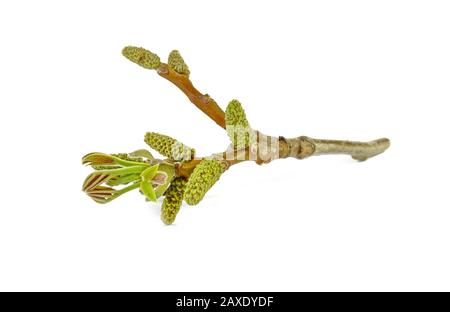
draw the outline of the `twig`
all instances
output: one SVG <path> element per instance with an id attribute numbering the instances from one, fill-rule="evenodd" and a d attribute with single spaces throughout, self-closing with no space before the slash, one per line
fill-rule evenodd
<path id="1" fill-rule="evenodd" d="M 360 161 L 364 161 L 385 151 L 390 145 L 389 139 L 383 138 L 368 142 L 361 142 L 342 140 L 333 140 L 315 139 L 304 136 L 288 139 L 281 137 L 266 136 L 258 132 L 259 141 L 272 142 L 274 146 L 279 146 L 269 152 L 266 147 L 258 146 L 254 152 L 250 152 L 248 148 L 238 152 L 245 155 L 244 159 L 237 160 L 222 158 L 227 164 L 227 168 L 232 165 L 244 161 L 254 161 L 259 164 L 264 164 L 276 159 L 291 157 L 302 159 L 311 156 L 330 154 L 347 154 Z M 173 70 L 165 63 L 160 63 L 157 72 L 160 76 L 171 82 L 181 90 L 195 106 L 222 128 L 226 129 L 225 118 L 225 114 L 214 99 L 207 94 L 203 94 L 195 88 L 192 82 L 187 75 L 180 74 Z M 178 169 L 178 174 L 187 178 L 201 159 L 200 158 L 182 164 Z M 224 156 L 227 152 L 219 154 Z M 217 154 L 213 157 L 218 158 Z"/>
<path id="2" fill-rule="evenodd" d="M 193 85 L 190 79 L 185 75 L 180 74 L 169 68 L 168 64 L 161 63 L 157 70 L 158 74 L 171 82 L 181 90 L 195 106 L 199 109 L 209 117 L 221 127 L 225 129 L 225 116 L 224 112 L 218 105 L 215 100 L 211 98 L 208 94 L 203 94 L 196 89 Z"/>
<path id="3" fill-rule="evenodd" d="M 220 177 L 222 173 L 234 165 L 246 161 L 251 161 L 260 165 L 269 163 L 277 159 L 291 158 L 302 159 L 312 156 L 328 154 L 346 154 L 359 161 L 364 161 L 385 151 L 391 145 L 387 138 L 366 142 L 315 139 L 304 136 L 292 138 L 266 135 L 250 127 L 248 120 L 240 103 L 236 100 L 231 101 L 224 112 L 212 97 L 197 90 L 189 78 L 190 70 L 177 50 L 171 52 L 167 63 L 163 63 L 157 55 L 143 48 L 127 47 L 122 52 L 127 58 L 145 68 L 156 70 L 159 75 L 172 83 L 185 94 L 192 103 L 219 126 L 227 131 L 231 144 L 226 151 L 213 154 L 208 157 L 195 157 L 195 150 L 168 136 L 150 132 L 146 134 L 145 141 L 150 147 L 166 157 L 166 159 L 155 159 L 148 150 L 139 150 L 129 154 L 114 154 L 92 153 L 83 157 L 83 163 L 90 165 L 96 170 L 87 177 L 83 185 L 83 190 L 94 200 L 99 203 L 106 203 L 131 190 L 139 187 L 148 200 L 155 201 L 159 197 L 164 196 L 161 217 L 164 223 L 170 224 L 174 221 L 183 200 L 192 206 L 200 202 L 206 193 Z M 116 189 L 112 186 L 127 185 L 124 189 Z"/>

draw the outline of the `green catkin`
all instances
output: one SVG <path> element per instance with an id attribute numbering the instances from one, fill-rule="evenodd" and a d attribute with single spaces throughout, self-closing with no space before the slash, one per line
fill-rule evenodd
<path id="1" fill-rule="evenodd" d="M 169 187 L 166 191 L 164 200 L 162 204 L 161 213 L 161 219 L 165 224 L 169 225 L 173 223 L 180 209 L 182 202 L 186 184 L 188 182 L 184 178 L 180 177 L 174 179 L 171 183 Z"/>
<path id="2" fill-rule="evenodd" d="M 169 55 L 168 62 L 168 66 L 175 71 L 180 74 L 183 74 L 189 76 L 190 72 L 188 67 L 178 50 L 173 50 Z"/>
<path id="3" fill-rule="evenodd" d="M 184 200 L 190 205 L 196 205 L 202 200 L 206 193 L 219 179 L 224 170 L 224 169 L 220 161 L 213 159 L 203 159 L 195 168 L 190 177 L 187 183 L 185 192 L 184 196 Z"/>
<path id="4" fill-rule="evenodd" d="M 244 110 L 238 100 L 231 100 L 228 105 L 225 112 L 225 117 L 226 129 L 229 137 L 232 142 L 233 146 L 241 148 L 245 148 L 249 146 L 251 140 L 253 139 L 254 131 L 251 129 Z"/>
<path id="5" fill-rule="evenodd" d="M 150 69 L 157 69 L 161 64 L 159 56 L 143 48 L 131 46 L 127 46 L 122 50 L 122 54 L 128 59 L 133 62 L 145 68 Z"/>
<path id="6" fill-rule="evenodd" d="M 195 149 L 191 148 L 172 138 L 168 136 L 153 132 L 148 132 L 145 136 L 145 141 L 150 147 L 158 152 L 162 155 L 166 157 L 177 161 L 188 160 L 194 158 L 195 154 Z"/>

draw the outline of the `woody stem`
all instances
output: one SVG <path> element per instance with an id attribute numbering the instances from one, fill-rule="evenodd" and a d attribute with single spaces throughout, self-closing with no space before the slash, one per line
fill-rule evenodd
<path id="1" fill-rule="evenodd" d="M 309 137 L 303 136 L 287 139 L 283 137 L 274 137 L 268 136 L 258 133 L 258 141 L 255 148 L 245 148 L 235 151 L 228 151 L 211 155 L 210 158 L 214 158 L 222 161 L 226 169 L 235 164 L 246 161 L 253 161 L 259 164 L 265 164 L 277 159 L 290 158 L 302 159 L 311 156 L 330 154 L 346 154 L 357 160 L 362 161 L 366 160 L 383 152 L 389 147 L 390 143 L 389 139 L 383 138 L 367 142 L 314 139 Z M 193 160 L 178 164 L 176 171 L 176 175 L 188 178 L 197 165 L 204 158 L 195 158 Z"/>
<path id="2" fill-rule="evenodd" d="M 288 139 L 281 137 L 273 137 L 257 132 L 258 136 L 256 144 L 253 148 L 244 148 L 237 151 L 228 151 L 210 156 L 221 160 L 226 168 L 243 161 L 253 161 L 259 164 L 268 163 L 276 159 L 291 157 L 301 159 L 311 156 L 329 154 L 347 154 L 357 160 L 362 161 L 379 154 L 383 152 L 389 147 L 390 143 L 388 139 L 384 138 L 368 142 L 361 142 L 341 140 L 331 140 L 315 139 L 304 136 Z M 226 128 L 224 111 L 219 107 L 216 101 L 207 94 L 203 94 L 195 88 L 188 75 L 180 74 L 173 70 L 166 63 L 161 63 L 157 71 L 160 76 L 171 82 L 183 92 L 193 104 L 211 119 L 218 125 L 224 129 Z M 190 161 L 179 164 L 176 171 L 178 176 L 189 177 L 192 172 L 202 158 L 197 158 Z"/>
<path id="3" fill-rule="evenodd" d="M 369 158 L 377 155 L 385 151 L 390 145 L 390 140 L 386 138 L 383 138 L 368 142 L 341 141 L 337 140 L 331 140 L 311 139 L 315 146 L 315 149 L 313 155 L 336 154 L 348 154 L 354 159 L 361 161 L 363 161 Z"/>
<path id="4" fill-rule="evenodd" d="M 208 94 L 203 94 L 194 87 L 191 81 L 187 75 L 180 74 L 169 68 L 167 64 L 162 63 L 157 70 L 157 73 L 162 77 L 170 81 L 182 91 L 197 108 L 198 108 L 221 127 L 225 129 L 225 116 L 224 112 L 218 105 Z"/>

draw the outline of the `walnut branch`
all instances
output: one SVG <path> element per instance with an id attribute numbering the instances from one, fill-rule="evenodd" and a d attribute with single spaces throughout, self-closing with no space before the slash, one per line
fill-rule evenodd
<path id="1" fill-rule="evenodd" d="M 254 161 L 259 164 L 264 164 L 276 159 L 291 157 L 299 159 L 303 159 L 310 156 L 329 154 L 348 154 L 353 158 L 360 161 L 364 161 L 385 151 L 390 145 L 389 139 L 383 138 L 368 142 L 360 142 L 344 140 L 333 140 L 315 139 L 304 136 L 288 139 L 281 137 L 266 136 L 258 132 L 258 143 L 262 141 L 267 142 L 272 142 L 270 148 L 262 146 L 257 146 L 251 151 L 247 148 L 237 152 L 245 157 L 239 160 L 224 158 L 227 168 L 232 165 L 244 161 Z M 157 72 L 160 76 L 171 82 L 181 90 L 195 106 L 221 127 L 226 129 L 225 114 L 215 100 L 207 94 L 203 94 L 195 88 L 188 75 L 178 73 L 165 63 L 160 63 Z M 188 176 L 199 162 L 201 158 L 184 163 L 178 169 L 181 176 Z M 219 155 L 223 156 L 228 153 L 226 152 L 213 155 L 214 159 Z"/>
<path id="2" fill-rule="evenodd" d="M 204 94 L 195 88 L 189 77 L 190 70 L 177 50 L 173 50 L 170 54 L 167 63 L 162 63 L 157 55 L 145 49 L 130 46 L 124 48 L 122 52 L 125 57 L 143 67 L 149 69 L 156 70 L 159 75 L 172 83 L 185 94 L 192 103 L 218 125 L 226 131 L 232 143 L 224 152 L 212 154 L 208 157 L 195 157 L 195 150 L 168 136 L 150 131 L 145 136 L 145 141 L 150 147 L 166 157 L 166 159 L 155 159 L 149 150 L 139 150 L 131 153 L 119 154 L 90 153 L 83 157 L 83 164 L 91 165 L 95 171 L 86 177 L 82 190 L 95 201 L 99 203 L 106 203 L 129 191 L 138 188 L 149 201 L 155 201 L 160 197 L 164 197 L 161 212 L 161 220 L 167 224 L 173 223 L 183 201 L 190 205 L 198 204 L 211 187 L 217 182 L 222 173 L 234 165 L 246 161 L 251 161 L 260 165 L 269 163 L 274 160 L 288 158 L 304 159 L 311 156 L 329 154 L 346 154 L 359 161 L 364 161 L 385 151 L 391 145 L 387 137 L 368 142 L 364 142 L 316 139 L 305 136 L 290 138 L 266 135 L 250 127 L 245 112 L 238 100 L 230 100 L 224 112 L 209 94 Z M 124 186 L 118 190 L 117 186 Z"/>

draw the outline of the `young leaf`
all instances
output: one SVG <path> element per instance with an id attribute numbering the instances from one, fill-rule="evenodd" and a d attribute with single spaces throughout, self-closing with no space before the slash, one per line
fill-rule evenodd
<path id="1" fill-rule="evenodd" d="M 139 165 L 140 166 L 150 166 L 148 164 L 141 162 L 126 160 L 120 158 L 112 155 L 101 153 L 92 153 L 85 155 L 82 159 L 82 164 L 93 166 L 119 166 L 124 167 L 135 166 Z"/>
<path id="2" fill-rule="evenodd" d="M 87 195 L 93 199 L 95 202 L 103 204 L 109 202 L 123 194 L 134 189 L 138 188 L 140 184 L 139 181 L 136 182 L 122 189 L 118 190 L 112 188 L 99 185 L 96 186 L 86 191 Z"/>
<path id="3" fill-rule="evenodd" d="M 157 197 L 152 185 L 149 181 L 143 180 L 140 183 L 140 189 L 147 199 L 154 202 L 156 201 Z"/>
<path id="4" fill-rule="evenodd" d="M 160 164 L 156 164 L 144 170 L 141 174 L 142 179 L 146 181 L 150 181 L 154 178 L 157 173 L 159 165 Z"/>
<path id="5" fill-rule="evenodd" d="M 106 203 L 113 196 L 116 191 L 115 189 L 98 185 L 86 191 L 87 195 L 92 198 L 92 199 L 98 203 Z"/>
<path id="6" fill-rule="evenodd" d="M 124 184 L 127 184 L 135 181 L 140 180 L 140 175 L 136 173 L 131 173 L 133 174 L 130 174 L 118 177 L 113 177 L 106 183 L 110 186 L 116 186 Z"/>
<path id="7" fill-rule="evenodd" d="M 139 180 L 140 174 L 143 171 L 148 167 L 145 166 L 134 166 L 108 170 L 99 170 L 92 173 L 85 179 L 82 189 L 89 196 L 99 203 L 105 203 L 130 190 L 139 186 L 139 181 L 136 183 L 120 190 L 116 190 L 110 187 L 102 186 L 102 184 L 115 185 L 133 182 L 131 181 Z"/>
<path id="8" fill-rule="evenodd" d="M 155 188 L 156 196 L 158 197 L 162 196 L 169 186 L 171 181 L 173 180 L 175 174 L 175 170 L 173 165 L 172 165 L 168 163 L 164 162 L 159 164 L 159 172 L 164 173 L 168 176 L 167 177 L 164 184 L 160 185 L 157 185 Z"/>
<path id="9" fill-rule="evenodd" d="M 140 149 L 130 153 L 129 154 L 130 157 L 141 157 L 146 158 L 150 160 L 154 159 L 154 158 L 150 151 L 144 149 Z"/>
<path id="10" fill-rule="evenodd" d="M 98 171 L 91 173 L 85 180 L 82 189 L 84 192 L 88 192 L 88 191 L 93 189 L 101 184 L 106 183 L 111 179 L 111 175 L 105 172 Z"/>
<path id="11" fill-rule="evenodd" d="M 162 185 L 166 183 L 168 179 L 168 174 L 162 171 L 158 171 L 156 175 L 152 178 L 151 182 L 155 185 Z"/>

